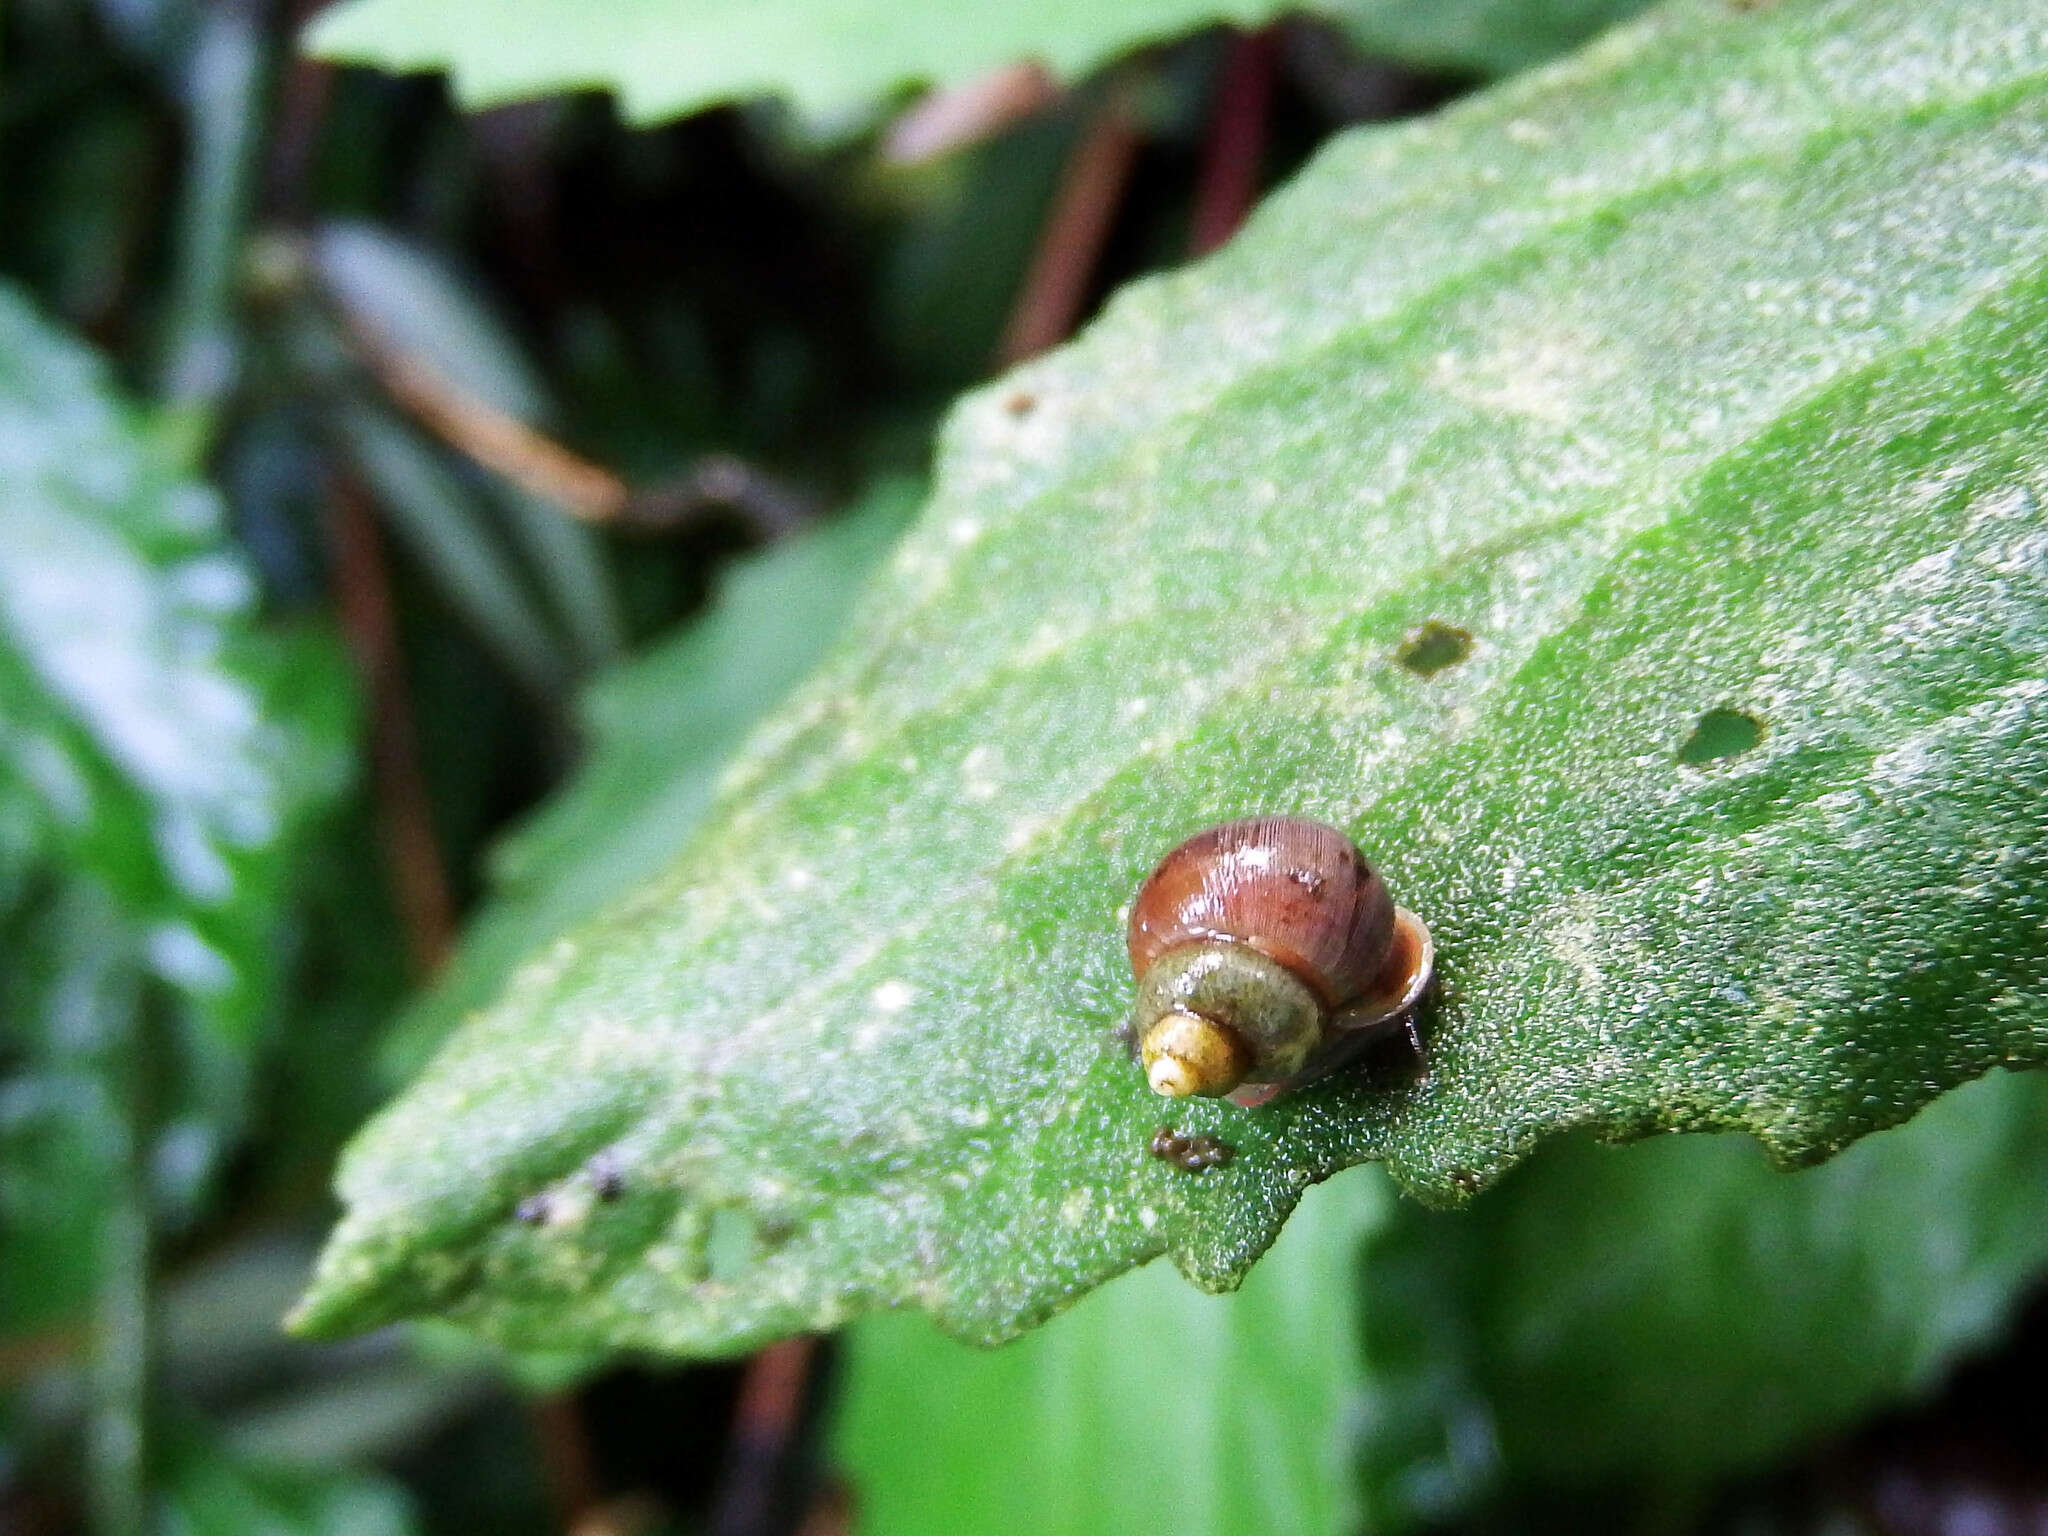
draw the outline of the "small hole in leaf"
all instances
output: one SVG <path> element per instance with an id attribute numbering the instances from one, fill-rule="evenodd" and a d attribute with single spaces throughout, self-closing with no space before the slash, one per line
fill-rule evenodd
<path id="1" fill-rule="evenodd" d="M 743 1277 L 754 1261 L 756 1248 L 757 1224 L 748 1211 L 732 1206 L 718 1206 L 711 1214 L 706 1241 L 706 1261 L 709 1280 L 730 1285 Z"/>
<path id="2" fill-rule="evenodd" d="M 1473 636 L 1464 629 L 1430 620 L 1403 642 L 1396 654 L 1397 663 L 1418 677 L 1429 678 L 1468 659 L 1473 647 Z"/>
<path id="3" fill-rule="evenodd" d="M 1679 763 L 1691 766 L 1701 765 L 1741 754 L 1755 748 L 1763 738 L 1764 726 L 1758 718 L 1743 711 L 1726 708 L 1714 708 L 1702 714 L 1677 754 Z"/>
<path id="4" fill-rule="evenodd" d="M 1004 402 L 1005 407 L 1009 414 L 1015 417 L 1027 416 L 1037 407 L 1037 397 L 1028 390 L 1018 390 L 1009 395 Z"/>

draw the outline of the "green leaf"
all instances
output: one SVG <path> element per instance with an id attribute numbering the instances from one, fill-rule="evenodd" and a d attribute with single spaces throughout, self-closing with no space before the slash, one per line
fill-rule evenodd
<path id="1" fill-rule="evenodd" d="M 323 636 L 257 633 L 254 577 L 227 545 L 219 503 L 209 489 L 181 478 L 135 429 L 90 351 L 45 325 L 14 291 L 0 286 L 0 824 L 15 827 L 0 890 L 51 860 L 65 859 L 114 892 L 145 934 L 153 969 L 231 1040 L 246 1040 L 268 998 L 279 853 L 293 827 L 338 788 L 344 772 L 348 690 L 338 649 Z"/>
<path id="2" fill-rule="evenodd" d="M 404 1489 L 376 1475 L 325 1476 L 292 1469 L 267 1466 L 229 1454 L 191 1432 L 180 1436 L 162 1490 L 164 1525 L 192 1536 L 238 1536 L 259 1531 L 268 1536 L 412 1536 L 420 1527 Z"/>
<path id="3" fill-rule="evenodd" d="M 1414 0 L 1340 0 L 1335 14 L 1356 45 L 1370 54 L 1428 68 L 1464 70 L 1487 75 L 1505 75 L 1567 52 L 1603 30 L 1645 10 L 1646 0 Z"/>
<path id="4" fill-rule="evenodd" d="M 490 1003 L 520 960 L 673 861 L 710 806 L 717 773 L 761 717 L 802 679 L 842 630 L 851 598 L 915 513 L 921 486 L 904 479 L 882 484 L 858 507 L 805 537 L 754 558 L 728 576 L 713 610 L 635 660 L 603 676 L 581 701 L 590 757 L 569 786 L 492 851 L 493 900 L 465 931 L 459 951 L 435 986 L 410 1008 L 390 1043 L 396 1075 L 410 1076 L 465 1015 Z"/>
<path id="5" fill-rule="evenodd" d="M 1959 1352 L 1991 1343 L 2048 1260 L 2048 1078 L 1997 1073 L 1942 1100 L 1909 1125 L 1860 1143 L 1824 1168 L 1784 1177 L 1743 1138 L 1663 1138 L 1621 1151 L 1574 1138 L 1546 1151 L 1466 1213 L 1431 1213 L 1409 1205 L 1371 1240 L 1364 1284 L 1370 1408 L 1360 1433 L 1377 1530 L 1449 1520 L 1506 1484 L 1649 1484 L 1666 1497 L 1763 1465 L 1900 1399 L 1932 1388 Z"/>
<path id="6" fill-rule="evenodd" d="M 131 1155 L 141 1156 L 160 1221 L 189 1219 L 245 1111 L 251 1053 L 274 1007 L 281 961 L 281 919 L 297 833 L 342 782 L 349 693 L 338 649 L 326 636 L 258 629 L 253 578 L 230 548 L 213 494 L 179 477 L 127 416 L 90 351 L 44 324 L 12 290 L 0 286 L 0 955 L 0 1329 L 35 1327 L 89 1301 L 98 1231 Z M 146 1127 L 132 1125 L 129 1083 L 144 1071 L 155 1114 Z"/>
<path id="7" fill-rule="evenodd" d="M 1132 49 L 1224 21 L 1256 26 L 1289 8 L 1280 0 L 1126 0 L 1113 6 L 1078 0 L 1023 6 L 966 6 L 939 0 L 612 0 L 600 7 L 574 0 L 352 0 L 321 15 L 308 31 L 306 47 L 323 58 L 403 69 L 447 69 L 464 104 L 479 106 L 563 90 L 610 87 L 628 120 L 647 122 L 755 96 L 782 95 L 813 118 L 843 117 L 906 85 L 953 85 L 1019 59 L 1040 59 L 1057 77 L 1075 78 Z"/>
<path id="8" fill-rule="evenodd" d="M 1355 1285 L 1362 1237 L 1385 1222 L 1393 1202 L 1384 1182 L 1355 1175 L 1308 1197 L 1285 1235 L 1237 1296 L 1205 1297 L 1160 1265 L 1117 1280 L 1032 1337 L 997 1352 L 975 1350 L 936 1333 L 925 1319 L 899 1315 L 870 1318 L 851 1332 L 835 1453 L 851 1473 L 864 1524 L 895 1536 L 953 1536 L 1017 1531 L 1084 1536 L 1346 1531 L 1356 1527 L 1355 1474 L 1347 1432 L 1362 1382 Z"/>
<path id="9" fill-rule="evenodd" d="M 1429 1201 L 1456 1201 L 1559 1131 L 1749 1130 L 1783 1162 L 1817 1160 L 1993 1066 L 2048 1060 L 2039 911 L 2048 898 L 2048 601 L 2038 549 L 2048 471 L 2048 219 L 2041 196 L 2048 47 L 2031 3 L 1793 3 L 1742 13 L 1717 1 L 1682 6 L 1429 123 L 1341 138 L 1214 260 L 1128 291 L 1085 337 L 966 402 L 948 428 L 934 498 L 832 664 L 751 744 L 690 851 L 603 916 L 547 946 L 351 1149 L 339 1183 L 348 1207 L 300 1319 L 330 1329 L 435 1309 L 501 1337 L 706 1353 L 908 1302 L 975 1339 L 1016 1332 L 1162 1250 L 1206 1288 L 1234 1285 L 1311 1182 L 1370 1158 Z M 1388 1060 L 1251 1112 L 1209 1101 L 1176 1112 L 1240 1154 L 1197 1184 L 1146 1153 L 1161 1108 L 1110 1038 L 1131 996 L 1121 910 L 1163 850 L 1222 816 L 1285 809 L 1351 831 L 1437 936 L 1443 989 L 1420 1072 Z M 1750 716 L 1757 744 L 1735 755 L 1680 761 L 1704 715 Z"/>
<path id="10" fill-rule="evenodd" d="M 126 1043 L 139 1000 L 140 947 L 103 891 L 75 881 L 47 898 L 25 903 L 0 923 L 0 950 L 9 960 L 0 970 L 0 1218 L 0 1337 L 27 1333 L 75 1318 L 90 1301 L 99 1267 L 101 1227 L 131 1149 L 125 1106 L 116 1088 L 116 1047 Z"/>

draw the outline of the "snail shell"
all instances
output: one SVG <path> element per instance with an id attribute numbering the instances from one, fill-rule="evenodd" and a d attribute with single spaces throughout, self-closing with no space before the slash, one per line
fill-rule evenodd
<path id="1" fill-rule="evenodd" d="M 1333 1066 L 1366 1040 L 1401 1022 L 1418 1002 L 1432 975 L 1433 951 L 1426 926 L 1393 903 L 1384 883 L 1343 832 L 1309 819 L 1280 816 L 1244 818 L 1209 828 L 1172 849 L 1141 887 L 1129 915 L 1129 952 L 1139 991 L 1127 1033 L 1153 1090 L 1166 1097 L 1227 1094 L 1254 1103 Z"/>

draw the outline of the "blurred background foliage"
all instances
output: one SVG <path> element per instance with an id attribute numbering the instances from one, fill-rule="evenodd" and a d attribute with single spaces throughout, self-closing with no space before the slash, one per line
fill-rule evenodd
<path id="1" fill-rule="evenodd" d="M 1215 243 L 1255 196 L 1344 123 L 1408 115 L 1572 46 L 1635 6 L 1610 0 L 1351 0 L 1247 34 L 1214 27 L 1152 40 L 1065 89 L 1027 70 L 919 101 L 907 90 L 830 124 L 760 101 L 636 129 L 591 93 L 461 114 L 439 81 L 332 68 L 292 51 L 312 7 L 239 0 L 16 0 L 0 13 L 0 1532 L 576 1532 L 1056 1529 L 1282 1529 L 2047 1532 L 2048 1100 L 2036 1079 L 1988 1079 L 1809 1175 L 1776 1175 L 1743 1140 L 1553 1148 L 1464 1216 L 1420 1212 L 1362 1170 L 1317 1196 L 1240 1301 L 1212 1302 L 1155 1265 L 1008 1352 L 975 1356 L 906 1318 L 717 1369 L 500 1358 L 433 1326 L 314 1347 L 276 1330 L 330 1214 L 325 1181 L 339 1143 L 521 956 L 665 859 L 701 813 L 724 754 L 809 666 L 916 505 L 934 420 L 954 392 L 1066 332 L 1122 281 Z M 1117 1453 L 1119 1415 L 1189 1411 L 1187 1465 L 1135 1467 Z"/>

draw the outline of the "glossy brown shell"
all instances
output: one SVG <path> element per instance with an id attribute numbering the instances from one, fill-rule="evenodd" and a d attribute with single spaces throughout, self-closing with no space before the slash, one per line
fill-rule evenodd
<path id="1" fill-rule="evenodd" d="M 1222 941 L 1244 944 L 1288 968 L 1332 1010 L 1366 992 L 1386 964 L 1394 926 L 1394 908 L 1384 883 L 1343 832 L 1309 819 L 1283 816 L 1247 818 L 1224 823 L 1193 836 L 1168 853 L 1140 889 L 1130 915 L 1128 938 L 1133 974 L 1142 979 L 1159 955 L 1189 943 Z"/>

